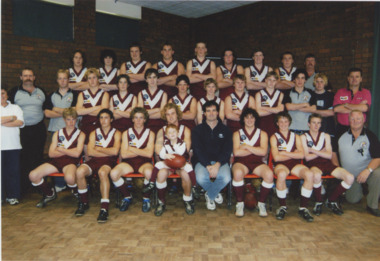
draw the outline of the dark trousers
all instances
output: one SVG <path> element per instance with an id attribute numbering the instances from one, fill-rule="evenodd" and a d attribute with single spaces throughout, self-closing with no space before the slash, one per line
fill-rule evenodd
<path id="1" fill-rule="evenodd" d="M 30 171 L 41 165 L 43 161 L 43 157 L 44 147 L 46 139 L 47 133 L 46 127 L 43 121 L 35 125 L 30 126 L 26 126 L 20 129 L 20 135 L 22 148 L 21 153 L 21 189 L 22 193 L 26 193 L 32 186 L 29 180 L 29 175 Z"/>
<path id="2" fill-rule="evenodd" d="M 15 198 L 20 199 L 20 155 L 21 149 L 15 150 L 7 150 L 1 151 L 1 173 L 2 195 L 2 200 L 5 200 L 5 198 Z"/>

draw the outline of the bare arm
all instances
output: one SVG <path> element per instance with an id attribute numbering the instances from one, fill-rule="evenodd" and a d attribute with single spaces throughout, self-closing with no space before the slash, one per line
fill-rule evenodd
<path id="1" fill-rule="evenodd" d="M 78 139 L 77 146 L 76 148 L 68 149 L 66 149 L 62 147 L 56 147 L 56 149 L 55 151 L 74 158 L 79 158 L 83 151 L 85 139 L 85 135 L 82 131 L 79 135 Z M 57 138 L 54 139 L 57 140 Z M 50 155 L 50 150 L 49 153 Z"/>
<path id="2" fill-rule="evenodd" d="M 201 103 L 199 100 L 197 103 L 197 124 L 201 124 L 203 120 L 203 112 L 202 108 Z"/>
<path id="3" fill-rule="evenodd" d="M 155 148 L 155 152 L 158 156 L 163 146 L 164 140 L 164 135 L 162 127 L 158 132 L 156 137 Z"/>
<path id="4" fill-rule="evenodd" d="M 225 110 L 224 101 L 221 101 L 220 104 L 219 115 L 219 117 L 223 122 L 225 118 Z"/>
<path id="5" fill-rule="evenodd" d="M 240 120 L 240 116 L 241 112 L 240 110 L 233 110 L 232 107 L 232 101 L 230 96 L 227 96 L 225 100 L 225 115 L 226 119 L 235 121 L 239 121 Z"/>
<path id="6" fill-rule="evenodd" d="M 88 152 L 89 156 L 98 157 L 102 157 L 117 156 L 119 153 L 120 147 L 121 135 L 120 131 L 115 130 L 117 131 L 114 134 L 114 143 L 113 147 L 109 148 L 105 148 L 97 146 L 95 146 L 95 131 L 91 132 L 90 136 L 90 140 L 88 146 Z M 93 144 L 91 143 L 91 139 L 93 135 Z"/>
<path id="7" fill-rule="evenodd" d="M 195 119 L 197 115 L 197 103 L 195 98 L 192 98 L 190 108 L 191 109 L 187 111 L 182 113 L 182 118 L 185 120 L 195 120 Z"/>

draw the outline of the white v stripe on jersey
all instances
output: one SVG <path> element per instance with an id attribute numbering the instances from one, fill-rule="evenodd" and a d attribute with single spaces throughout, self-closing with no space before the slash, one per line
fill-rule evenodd
<path id="1" fill-rule="evenodd" d="M 321 132 L 319 138 L 316 145 L 313 140 L 313 139 L 309 133 L 304 133 L 307 140 L 307 144 L 308 146 L 312 144 L 312 147 L 310 147 L 319 151 L 322 149 L 323 149 L 323 147 L 325 139 L 325 133 L 323 132 Z"/>
<path id="2" fill-rule="evenodd" d="M 73 69 L 74 68 L 69 68 L 70 77 L 70 81 L 74 81 L 78 83 L 82 81 L 83 77 L 84 77 L 87 70 L 87 68 L 84 68 L 82 69 L 80 74 L 78 76 Z"/>
<path id="3" fill-rule="evenodd" d="M 166 73 L 164 74 L 169 75 L 176 66 L 177 66 L 178 62 L 176 61 L 172 62 L 170 66 L 167 67 L 162 61 L 159 61 L 158 64 L 158 69 L 159 67 L 158 72 L 161 73 Z"/>
<path id="4" fill-rule="evenodd" d="M 155 106 L 160 100 L 164 92 L 162 91 L 164 90 L 159 90 L 153 99 L 151 100 L 150 96 L 145 88 L 143 91 L 142 89 L 142 97 L 144 101 L 144 105 L 148 105 L 151 109 L 155 107 Z"/>
<path id="5" fill-rule="evenodd" d="M 129 128 L 128 131 L 128 135 L 130 140 L 129 142 L 129 146 L 135 147 L 139 149 L 146 141 L 150 133 L 150 129 L 145 129 L 143 133 L 139 139 L 138 136 L 134 131 L 133 128 Z"/>
<path id="6" fill-rule="evenodd" d="M 117 94 L 116 94 L 112 96 L 112 98 L 114 102 L 114 104 L 117 104 L 114 107 L 114 109 L 117 109 L 121 111 L 125 111 L 128 106 L 131 102 L 133 98 L 134 95 L 133 94 L 129 94 L 127 98 L 123 101 L 125 102 L 121 102 Z"/>
<path id="7" fill-rule="evenodd" d="M 232 68 L 231 71 L 230 71 L 222 65 L 220 65 L 221 70 L 223 74 L 223 78 L 226 79 L 230 79 L 232 74 L 234 73 L 237 67 L 236 63 Z"/>
<path id="8" fill-rule="evenodd" d="M 58 132 L 58 139 L 59 141 L 57 145 L 58 147 L 62 147 L 66 149 L 68 149 L 76 139 L 79 135 L 81 130 L 77 129 L 68 141 L 67 137 L 64 133 L 64 129 L 60 129 Z"/>
<path id="9" fill-rule="evenodd" d="M 282 137 L 279 133 L 275 133 L 275 135 L 278 141 L 281 141 L 283 142 L 280 142 L 280 146 L 278 148 L 279 151 L 284 151 L 291 152 L 292 149 L 295 144 L 295 133 L 291 132 L 290 133 L 290 137 L 288 142 L 284 139 Z"/>
<path id="10" fill-rule="evenodd" d="M 202 98 L 199 100 L 202 105 L 204 105 L 206 103 L 206 99 L 204 98 Z M 221 99 L 218 97 L 215 98 L 217 99 L 214 99 L 217 104 L 220 105 L 220 103 Z"/>
<path id="11" fill-rule="evenodd" d="M 195 59 L 193 59 L 193 64 L 197 64 L 197 66 L 193 67 L 192 66 L 192 71 L 198 71 L 202 74 L 208 66 L 210 62 L 209 58 L 208 60 L 207 58 L 201 66 L 200 63 Z"/>
<path id="12" fill-rule="evenodd" d="M 106 139 L 104 139 L 104 137 L 102 133 L 100 128 L 97 128 L 96 131 L 96 136 L 97 140 L 95 145 L 98 146 L 105 148 L 107 148 L 110 142 L 111 141 L 116 130 L 114 127 L 112 130 L 110 130 Z"/>
<path id="13" fill-rule="evenodd" d="M 185 99 L 183 103 L 181 101 L 177 95 L 176 95 L 172 98 L 174 103 L 179 107 L 182 112 L 184 112 L 184 111 L 188 105 L 191 101 L 193 97 L 193 96 L 189 94 Z"/>
<path id="14" fill-rule="evenodd" d="M 92 106 L 95 107 L 103 93 L 104 93 L 104 90 L 100 90 L 96 95 L 94 98 L 91 95 L 89 91 L 90 90 L 86 90 L 82 92 L 84 93 L 83 94 L 84 104 L 89 103 L 91 103 Z"/>
<path id="15" fill-rule="evenodd" d="M 101 79 L 99 79 L 100 84 L 101 83 L 104 83 L 109 84 L 115 76 L 116 75 L 118 70 L 117 68 L 113 68 L 113 69 L 109 75 L 107 75 L 106 70 L 105 72 L 104 68 L 99 68 L 99 71 L 101 75 Z"/>
<path id="16" fill-rule="evenodd" d="M 261 105 L 264 106 L 269 105 L 269 107 L 273 107 L 273 106 L 277 100 L 281 92 L 279 90 L 275 90 L 275 92 L 272 98 L 271 99 L 267 92 L 264 89 L 260 91 L 262 97 L 261 101 Z M 264 98 L 265 97 L 267 98 Z"/>
<path id="17" fill-rule="evenodd" d="M 134 74 L 138 74 L 139 70 L 148 62 L 144 61 L 143 61 L 135 67 L 134 66 L 129 60 L 127 63 L 126 61 L 126 65 L 127 71 L 126 71 L 129 75 L 130 73 Z"/>
<path id="18" fill-rule="evenodd" d="M 243 110 L 246 105 L 247 104 L 249 99 L 249 95 L 246 93 L 243 94 L 244 96 L 242 100 L 243 101 L 239 101 L 239 100 L 235 95 L 234 93 L 231 93 L 232 103 L 232 108 L 235 109 Z M 237 108 L 234 108 L 235 107 Z"/>
<path id="19" fill-rule="evenodd" d="M 265 65 L 261 73 L 260 72 L 260 71 L 255 68 L 256 67 L 252 65 L 250 66 L 251 76 L 251 80 L 254 81 L 258 82 L 262 82 L 264 81 L 269 69 L 269 67 Z"/>
<path id="20" fill-rule="evenodd" d="M 243 129 L 240 129 L 239 131 L 241 140 L 244 140 L 240 142 L 242 143 L 240 144 L 246 144 L 250 146 L 254 146 L 259 138 L 260 136 L 261 131 L 260 129 L 256 129 L 254 134 L 250 140 L 246 134 Z M 244 136 L 245 138 L 245 139 L 243 138 Z"/>

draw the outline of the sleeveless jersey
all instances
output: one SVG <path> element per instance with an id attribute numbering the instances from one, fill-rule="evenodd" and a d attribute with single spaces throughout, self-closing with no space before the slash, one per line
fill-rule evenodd
<path id="1" fill-rule="evenodd" d="M 277 132 L 274 134 L 277 140 L 277 147 L 279 151 L 295 152 L 296 148 L 296 134 L 293 132 L 289 131 L 288 136 L 289 137 L 284 137 L 281 133 Z M 290 159 L 285 161 L 279 162 L 274 162 L 275 165 L 280 164 L 282 164 L 286 166 L 290 170 L 296 165 L 301 163 L 301 160 L 295 159 Z"/>
<path id="2" fill-rule="evenodd" d="M 116 129 L 114 128 L 111 129 L 107 135 L 105 134 L 101 128 L 97 128 L 95 131 L 95 146 L 99 147 L 108 148 L 112 148 L 114 144 L 114 136 L 116 132 Z M 111 159 L 116 161 L 118 157 L 119 156 L 112 156 L 110 157 L 96 157 L 96 159 L 97 161 L 103 158 Z"/>
<path id="3" fill-rule="evenodd" d="M 193 58 L 195 59 L 192 59 L 192 74 L 201 74 L 206 75 L 210 74 L 211 70 L 211 62 L 209 59 L 205 59 L 202 63 L 197 58 Z M 206 92 L 204 89 L 204 81 L 201 81 L 201 82 L 190 84 L 190 92 L 198 101 L 201 97 L 206 96 Z"/>
<path id="4" fill-rule="evenodd" d="M 205 97 L 204 97 L 199 100 L 201 104 L 202 105 L 203 105 L 209 100 Z M 215 96 L 213 100 L 219 105 L 220 105 L 221 100 L 220 98 Z"/>
<path id="5" fill-rule="evenodd" d="M 188 94 L 183 100 L 177 95 L 176 95 L 172 98 L 175 105 L 176 104 L 182 112 L 186 112 L 190 110 L 191 103 L 194 97 L 190 94 Z M 184 124 L 186 126 L 191 129 L 195 127 L 195 120 L 186 120 L 182 119 L 181 121 L 180 119 L 180 124 Z"/>
<path id="6" fill-rule="evenodd" d="M 134 96 L 133 94 L 127 93 L 127 95 L 123 98 L 122 99 L 119 93 L 112 96 L 111 100 L 114 110 L 126 111 L 127 109 L 131 108 Z M 125 117 L 118 119 L 113 121 L 112 124 L 113 127 L 123 132 L 132 126 L 132 122 L 130 118 L 123 118 Z"/>
<path id="7" fill-rule="evenodd" d="M 145 89 L 141 91 L 141 95 L 143 100 L 143 105 L 145 109 L 149 109 L 160 108 L 164 92 L 163 90 L 159 89 L 158 88 L 154 94 L 150 94 L 149 89 Z M 154 132 L 157 133 L 158 130 L 164 125 L 164 121 L 160 119 L 149 119 L 147 126 L 148 127 Z"/>
<path id="8" fill-rule="evenodd" d="M 279 67 L 280 79 L 281 80 L 293 81 L 292 80 L 292 74 L 295 72 L 297 68 L 296 67 L 292 67 L 292 68 L 289 72 L 285 69 L 283 67 Z"/>
<path id="9" fill-rule="evenodd" d="M 144 72 L 147 62 L 141 60 L 136 64 L 131 61 L 129 61 L 125 63 L 126 69 L 126 73 L 129 74 L 139 74 Z M 134 95 L 137 96 L 139 92 L 146 88 L 146 82 L 144 81 L 138 81 L 140 82 L 133 83 L 128 87 L 128 91 Z"/>
<path id="10" fill-rule="evenodd" d="M 178 73 L 178 62 L 174 60 L 173 60 L 168 64 L 167 65 L 164 61 L 160 61 L 157 63 L 157 67 L 159 74 L 159 76 L 160 78 L 173 75 L 177 75 Z M 158 86 L 168 94 L 168 100 L 178 93 L 178 91 L 177 87 L 173 86 L 170 86 L 163 84 Z"/>
<path id="11" fill-rule="evenodd" d="M 219 67 L 221 70 L 224 79 L 232 79 L 236 76 L 237 72 L 237 66 L 235 63 L 232 67 L 231 71 L 228 70 L 224 65 L 220 65 Z M 234 87 L 232 85 L 230 86 L 229 86 L 219 90 L 219 97 L 223 100 L 234 91 Z"/>
<path id="12" fill-rule="evenodd" d="M 241 98 L 239 98 L 237 94 L 235 92 L 230 94 L 232 106 L 232 110 L 238 110 L 238 109 L 242 111 L 243 110 L 247 107 L 248 107 L 249 101 L 249 93 L 248 95 L 245 91 L 243 94 Z M 230 129 L 233 133 L 241 128 L 239 121 L 228 120 L 227 118 L 227 125 Z"/>
<path id="13" fill-rule="evenodd" d="M 179 128 L 178 135 L 181 140 L 184 140 L 185 138 L 185 125 L 179 124 L 178 128 L 178 130 Z M 166 131 L 166 127 L 167 127 L 166 125 L 162 127 L 163 132 L 164 142 L 168 139 L 165 133 Z"/>
<path id="14" fill-rule="evenodd" d="M 107 72 L 106 69 L 101 67 L 100 69 L 99 67 L 100 76 L 99 83 L 104 84 L 117 84 L 117 73 L 118 69 L 117 68 L 113 68 L 110 72 Z"/>
<path id="15" fill-rule="evenodd" d="M 306 138 L 308 148 L 312 148 L 319 151 L 323 150 L 325 147 L 325 133 L 323 132 L 319 132 L 316 140 L 314 140 L 309 131 L 305 133 L 304 134 Z M 331 160 L 320 157 L 316 157 L 318 158 L 311 160 L 307 162 L 308 164 L 309 165 L 316 166 L 324 164 L 327 162 L 331 162 Z"/>
<path id="16" fill-rule="evenodd" d="M 182 156 L 185 157 L 186 161 L 189 157 L 189 155 L 187 151 L 185 142 L 182 139 L 178 138 L 177 139 L 177 143 L 175 147 L 172 144 L 171 146 L 170 140 L 166 139 L 164 142 L 163 147 L 165 150 L 166 154 L 177 154 Z M 179 147 L 178 148 L 178 149 L 175 148 Z"/>
<path id="17" fill-rule="evenodd" d="M 88 108 L 89 108 L 101 105 L 104 93 L 106 92 L 102 91 L 104 90 L 98 89 L 96 93 L 92 94 L 90 90 L 86 90 L 82 92 L 83 98 L 83 107 Z M 96 116 L 88 115 L 84 115 L 82 116 L 81 125 L 81 129 L 86 135 L 86 141 L 88 141 L 89 135 L 97 126 L 98 120 Z"/>
<path id="18" fill-rule="evenodd" d="M 84 76 L 85 76 L 87 69 L 88 68 L 84 67 L 78 72 L 73 68 L 69 68 L 69 72 L 70 76 L 69 79 L 69 83 L 74 83 L 85 82 L 86 80 Z"/>
<path id="19" fill-rule="evenodd" d="M 251 135 L 248 134 L 245 129 L 239 129 L 240 143 L 241 144 L 245 144 L 254 147 L 258 147 L 260 146 L 261 134 L 261 130 L 257 128 L 251 133 Z M 263 163 L 262 158 L 264 157 L 251 154 L 250 155 L 242 157 L 236 157 L 234 158 L 234 162 L 238 162 L 243 164 L 244 165 L 249 165 L 253 163 Z"/>
<path id="20" fill-rule="evenodd" d="M 281 93 L 281 91 L 277 90 L 275 90 L 271 96 L 265 89 L 261 90 L 260 89 L 261 102 L 261 106 L 264 107 L 277 107 Z M 278 129 L 275 123 L 275 120 L 276 114 L 271 114 L 269 115 L 260 117 L 260 123 L 259 125 L 261 129 L 267 132 L 269 138 L 270 137 L 278 130 Z"/>

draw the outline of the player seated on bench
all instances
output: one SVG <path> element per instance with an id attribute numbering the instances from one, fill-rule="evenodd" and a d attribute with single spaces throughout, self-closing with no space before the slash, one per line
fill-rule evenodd
<path id="1" fill-rule="evenodd" d="M 301 159 L 303 159 L 304 155 L 301 138 L 296 134 L 288 129 L 292 120 L 291 116 L 286 112 L 280 112 L 276 118 L 276 123 L 279 127 L 279 131 L 272 135 L 270 139 L 271 151 L 274 161 L 275 168 L 274 169 L 274 173 L 277 177 L 276 186 L 276 190 L 280 205 L 280 206 L 276 211 L 276 218 L 279 220 L 283 220 L 287 212 L 286 197 L 287 194 L 286 179 L 289 174 L 295 175 L 299 178 L 305 180 L 301 189 L 301 200 L 298 214 L 304 219 L 310 223 L 314 220 L 307 208 L 307 204 L 312 193 L 313 185 L 313 172 L 304 165 L 301 164 Z"/>
<path id="2" fill-rule="evenodd" d="M 174 159 L 176 154 L 183 156 L 188 160 L 189 156 L 186 144 L 183 140 L 179 138 L 179 131 L 177 126 L 173 124 L 168 124 L 165 130 L 165 134 L 164 143 L 159 153 L 160 159 L 164 160 L 168 159 L 169 160 Z M 161 216 L 165 210 L 165 196 L 167 184 L 166 180 L 169 174 L 171 168 L 163 161 L 158 161 L 155 165 L 151 179 L 152 184 L 157 180 L 156 186 L 157 188 L 159 203 L 155 211 L 155 216 Z M 182 180 L 182 185 L 184 192 L 183 197 L 185 208 L 186 213 L 190 215 L 194 213 L 194 203 L 192 194 L 191 185 L 190 175 L 195 175 L 194 171 L 190 163 L 186 162 L 184 166 L 177 170 Z"/>
<path id="3" fill-rule="evenodd" d="M 258 203 L 259 215 L 263 217 L 267 216 L 265 204 L 266 199 L 273 185 L 273 171 L 262 161 L 268 151 L 268 137 L 266 132 L 256 127 L 258 123 L 259 117 L 258 113 L 254 110 L 250 108 L 245 108 L 240 116 L 240 124 L 244 127 L 233 133 L 233 143 L 234 163 L 232 167 L 233 179 L 232 183 L 236 196 L 237 201 L 235 214 L 238 218 L 244 216 L 244 176 L 250 173 L 254 173 L 258 176 L 263 178 L 260 190 L 260 197 Z"/>
<path id="4" fill-rule="evenodd" d="M 57 195 L 54 188 L 47 183 L 43 178 L 53 173 L 62 172 L 64 173 L 64 178 L 69 188 L 71 188 L 72 193 L 78 198 L 78 193 L 75 175 L 83 150 L 85 138 L 85 134 L 75 127 L 78 115 L 74 108 L 70 107 L 65 109 L 63 112 L 63 118 L 65 122 L 65 127 L 55 132 L 52 138 L 52 142 L 49 148 L 49 156 L 51 159 L 30 172 L 29 178 L 33 186 L 35 186 L 42 192 L 43 197 L 37 206 L 41 208 L 46 206 L 47 203 L 57 198 Z"/>
<path id="5" fill-rule="evenodd" d="M 155 134 L 148 128 L 146 128 L 147 121 L 149 120 L 149 115 L 146 109 L 141 107 L 135 107 L 131 112 L 131 118 L 134 126 L 123 132 L 122 137 L 121 151 L 120 153 L 122 160 L 116 167 L 112 169 L 110 175 L 115 187 L 119 190 L 123 197 L 120 207 L 120 211 L 126 211 L 129 207 L 132 201 L 132 196 L 122 176 L 122 175 L 132 173 L 140 173 L 145 177 L 144 182 L 144 187 L 147 186 L 151 177 L 153 168 L 152 162 L 152 158 L 154 150 Z M 142 212 L 149 212 L 151 208 L 150 192 L 148 191 L 142 194 L 143 197 Z"/>
<path id="6" fill-rule="evenodd" d="M 76 216 L 81 216 L 85 214 L 85 211 L 89 209 L 89 204 L 86 177 L 90 176 L 97 173 L 100 181 L 101 203 L 101 209 L 97 221 L 102 224 L 108 220 L 109 198 L 110 183 L 109 178 L 110 171 L 116 164 L 120 147 L 121 133 L 110 125 L 114 118 L 113 113 L 108 109 L 102 109 L 97 116 L 100 123 L 100 127 L 91 132 L 88 145 L 88 155 L 93 158 L 82 164 L 77 170 L 76 175 L 78 186 L 78 190 L 80 197 L 80 201 L 78 205 L 78 208 L 75 213 Z"/>
<path id="7" fill-rule="evenodd" d="M 322 184 L 321 179 L 322 175 L 330 174 L 338 179 L 343 180 L 335 189 L 326 202 L 326 206 L 332 210 L 336 215 L 342 215 L 343 213 L 337 202 L 338 197 L 348 189 L 350 188 L 354 181 L 354 176 L 346 170 L 333 164 L 331 160 L 332 156 L 332 152 L 331 139 L 329 134 L 319 131 L 321 127 L 322 117 L 321 115 L 313 113 L 309 117 L 308 121 L 309 131 L 301 136 L 302 143 L 305 155 L 306 164 L 314 174 L 314 193 L 316 200 L 315 206 L 313 210 L 313 213 L 318 216 L 322 213 L 322 193 L 321 195 Z"/>

